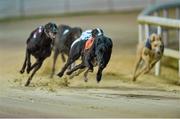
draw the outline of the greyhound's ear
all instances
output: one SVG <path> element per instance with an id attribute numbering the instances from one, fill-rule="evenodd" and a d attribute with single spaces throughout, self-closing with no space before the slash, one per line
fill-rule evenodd
<path id="1" fill-rule="evenodd" d="M 162 41 L 162 36 L 160 35 L 158 35 L 160 41 Z"/>
<path id="2" fill-rule="evenodd" d="M 155 34 L 151 34 L 150 39 L 151 42 L 155 41 L 156 37 Z"/>

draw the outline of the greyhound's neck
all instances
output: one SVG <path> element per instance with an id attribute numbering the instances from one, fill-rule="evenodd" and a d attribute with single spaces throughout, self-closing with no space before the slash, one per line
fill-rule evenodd
<path id="1" fill-rule="evenodd" d="M 47 36 L 45 32 L 43 34 L 45 35 L 42 35 L 42 38 L 44 42 L 43 41 L 43 45 L 48 46 L 46 45 L 51 45 L 52 41 L 52 39 Z"/>

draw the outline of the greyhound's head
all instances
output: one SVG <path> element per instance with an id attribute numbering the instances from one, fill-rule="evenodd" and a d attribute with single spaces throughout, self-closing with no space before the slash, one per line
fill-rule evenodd
<path id="1" fill-rule="evenodd" d="M 92 37 L 97 37 L 103 35 L 104 35 L 104 34 L 103 30 L 99 28 L 94 28 L 96 29 L 93 29 L 91 33 L 92 33 Z"/>
<path id="2" fill-rule="evenodd" d="M 153 52 L 156 52 L 154 53 L 160 56 L 163 54 L 164 49 L 164 45 L 160 35 L 158 35 L 154 33 L 153 34 L 152 33 L 150 37 L 149 41 L 150 39 L 151 49 Z"/>
<path id="3" fill-rule="evenodd" d="M 95 38 L 94 45 L 95 45 L 94 50 L 95 48 L 95 55 L 96 61 L 98 65 L 99 69 L 98 67 L 98 71 L 96 79 L 99 82 L 101 79 L 102 71 L 107 65 L 109 61 L 111 56 L 112 50 L 113 45 L 111 39 L 107 37 L 103 36 L 98 36 L 100 37 Z"/>
<path id="4" fill-rule="evenodd" d="M 53 40 L 56 38 L 56 35 L 58 31 L 57 25 L 53 23 L 49 22 L 49 23 L 45 25 L 45 32 L 48 37 Z"/>
<path id="5" fill-rule="evenodd" d="M 94 47 L 97 47 L 94 49 L 96 49 L 95 51 L 97 62 L 100 68 L 101 67 L 103 69 L 105 68 L 108 63 L 111 56 L 112 47 L 112 43 L 108 41 L 110 40 L 105 38 L 106 37 L 102 37 L 98 39 L 94 39 L 99 41 L 95 41 L 100 43 L 97 44 L 99 45 L 95 44 L 98 45 Z"/>
<path id="6" fill-rule="evenodd" d="M 105 55 L 106 51 L 104 46 L 102 43 L 101 45 L 97 47 L 96 54 L 97 59 L 98 63 L 99 66 L 103 68 L 104 68 L 106 64 L 105 63 Z"/>

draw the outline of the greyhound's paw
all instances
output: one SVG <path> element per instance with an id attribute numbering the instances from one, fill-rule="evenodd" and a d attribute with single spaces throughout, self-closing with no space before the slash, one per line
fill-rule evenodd
<path id="1" fill-rule="evenodd" d="M 100 83 L 101 80 L 97 80 L 97 83 Z"/>
<path id="2" fill-rule="evenodd" d="M 96 80 L 98 84 L 101 80 L 101 77 L 97 76 L 96 79 Z"/>
<path id="3" fill-rule="evenodd" d="M 30 82 L 31 81 L 27 81 L 25 85 L 26 87 L 29 86 Z"/>
<path id="4" fill-rule="evenodd" d="M 20 73 L 23 74 L 24 72 L 24 70 L 20 70 Z"/>
<path id="5" fill-rule="evenodd" d="M 26 71 L 28 75 L 30 72 L 30 70 L 28 69 Z"/>
<path id="6" fill-rule="evenodd" d="M 136 77 L 133 77 L 132 80 L 134 83 L 136 81 Z"/>
<path id="7" fill-rule="evenodd" d="M 88 78 L 84 78 L 84 82 L 88 82 Z"/>
<path id="8" fill-rule="evenodd" d="M 66 73 L 67 75 L 71 75 L 73 73 L 71 71 L 67 71 Z"/>
<path id="9" fill-rule="evenodd" d="M 57 74 L 57 76 L 62 77 L 63 76 L 63 72 L 62 74 L 61 72 Z"/>

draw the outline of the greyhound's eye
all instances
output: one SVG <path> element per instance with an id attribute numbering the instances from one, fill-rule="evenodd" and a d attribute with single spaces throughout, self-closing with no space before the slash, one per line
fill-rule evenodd
<path id="1" fill-rule="evenodd" d="M 156 41 L 154 40 L 156 39 L 152 39 L 152 42 Z"/>

